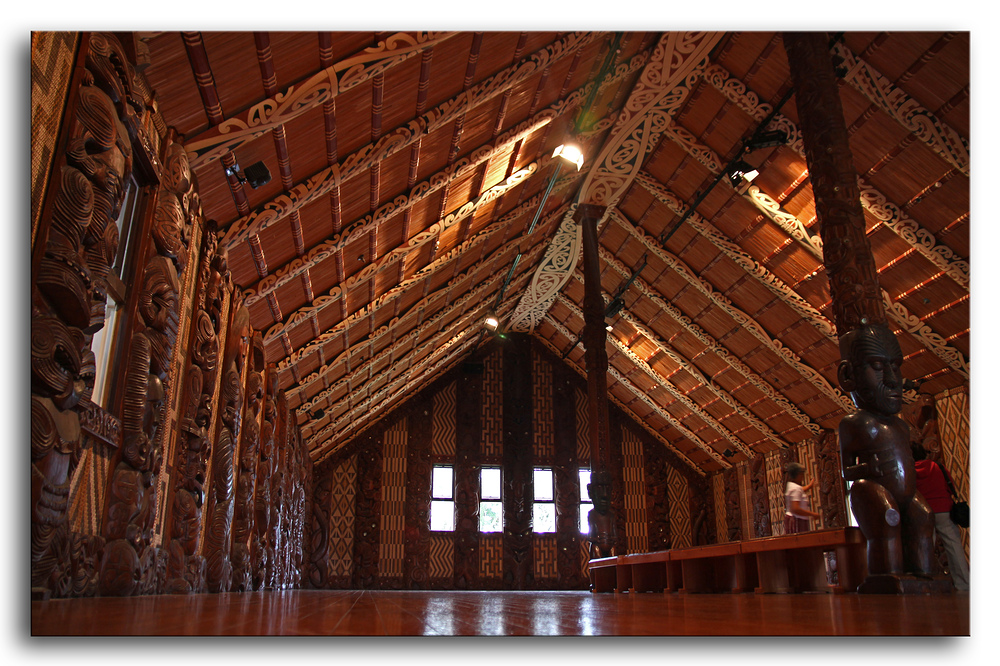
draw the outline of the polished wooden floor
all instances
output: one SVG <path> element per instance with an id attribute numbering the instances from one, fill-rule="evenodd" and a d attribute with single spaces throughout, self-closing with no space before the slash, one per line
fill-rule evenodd
<path id="1" fill-rule="evenodd" d="M 969 595 L 844 595 L 822 594 L 769 595 L 741 594 L 592 594 L 588 592 L 368 591 L 298 591 L 55 600 L 31 602 L 31 635 L 249 636 L 253 635 L 446 636 L 576 636 L 657 635 L 716 636 L 803 635 L 811 636 L 856 635 L 908 636 L 928 635 L 965 636 L 970 634 Z"/>

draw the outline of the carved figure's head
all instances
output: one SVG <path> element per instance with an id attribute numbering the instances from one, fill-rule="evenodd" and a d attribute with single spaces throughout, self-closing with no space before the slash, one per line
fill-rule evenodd
<path id="1" fill-rule="evenodd" d="M 605 471 L 598 471 L 593 474 L 591 478 L 591 483 L 587 484 L 587 489 L 596 510 L 603 513 L 610 509 L 611 499 L 611 476 L 609 472 Z"/>
<path id="2" fill-rule="evenodd" d="M 840 340 L 841 361 L 838 370 L 838 378 L 842 388 L 850 393 L 855 405 L 859 408 L 885 415 L 897 414 L 901 410 L 903 381 L 901 372 L 902 354 L 898 341 L 885 324 L 875 324 L 860 327 L 845 334 Z"/>

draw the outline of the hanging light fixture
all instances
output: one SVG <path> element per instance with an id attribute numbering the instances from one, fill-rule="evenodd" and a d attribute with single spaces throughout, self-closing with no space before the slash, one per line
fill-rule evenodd
<path id="1" fill-rule="evenodd" d="M 491 332 L 495 332 L 499 326 L 499 320 L 494 313 L 490 312 L 485 318 L 484 323 L 485 328 Z"/>
<path id="2" fill-rule="evenodd" d="M 572 144 L 564 144 L 557 147 L 553 153 L 553 157 L 560 157 L 576 165 L 578 171 L 582 168 L 584 161 L 584 157 L 582 151 L 576 146 Z"/>
<path id="3" fill-rule="evenodd" d="M 759 171 L 753 166 L 742 160 L 737 160 L 728 168 L 728 176 L 732 186 L 738 190 L 742 187 L 744 188 L 759 175 Z"/>

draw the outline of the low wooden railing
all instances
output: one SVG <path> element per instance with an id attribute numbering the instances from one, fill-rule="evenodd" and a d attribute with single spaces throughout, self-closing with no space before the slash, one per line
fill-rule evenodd
<path id="1" fill-rule="evenodd" d="M 866 543 L 858 527 L 846 527 L 744 541 L 616 556 L 590 560 L 589 567 L 592 591 L 597 592 L 741 592 L 774 593 L 799 592 L 854 592 L 867 574 Z M 825 552 L 836 553 L 837 583 L 831 586 L 827 581 Z"/>

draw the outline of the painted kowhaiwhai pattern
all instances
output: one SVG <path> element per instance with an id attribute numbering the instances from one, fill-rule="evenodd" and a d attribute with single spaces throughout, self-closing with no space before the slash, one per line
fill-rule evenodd
<path id="1" fill-rule="evenodd" d="M 328 551 L 330 555 L 330 575 L 350 577 L 353 566 L 353 540 L 355 516 L 355 495 L 357 471 L 356 457 L 352 456 L 333 468 L 331 490 L 332 502 L 330 512 L 330 545 Z"/>
<path id="2" fill-rule="evenodd" d="M 452 382 L 433 397 L 432 432 L 431 452 L 432 456 L 438 456 L 446 458 L 453 458 L 455 454 L 456 431 L 455 410 L 455 401 L 456 383 Z"/>
<path id="3" fill-rule="evenodd" d="M 383 577 L 394 577 L 403 575 L 405 527 L 406 477 L 406 460 L 407 438 L 406 419 L 401 419 L 385 431 L 381 493 L 382 497 L 380 522 L 379 575 Z"/>

